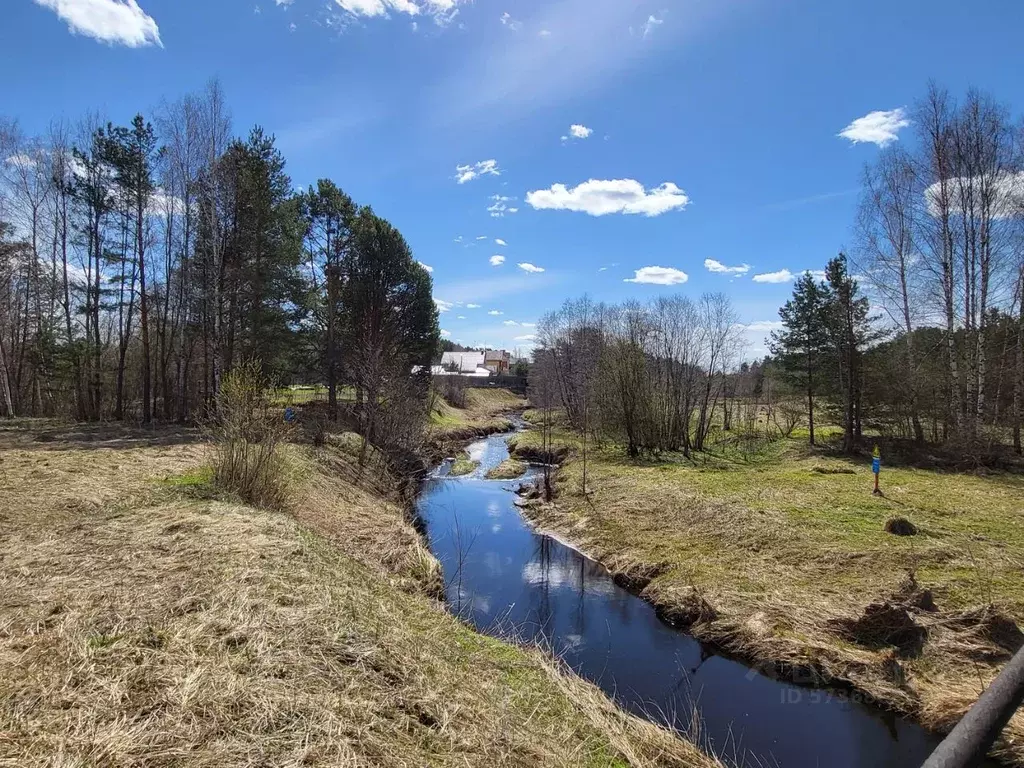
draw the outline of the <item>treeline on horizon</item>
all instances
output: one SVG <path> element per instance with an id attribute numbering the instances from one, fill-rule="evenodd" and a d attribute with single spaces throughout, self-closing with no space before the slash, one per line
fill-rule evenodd
<path id="1" fill-rule="evenodd" d="M 254 126 L 243 139 L 235 136 L 221 86 L 214 80 L 204 90 L 161 105 L 150 115 L 119 126 L 89 115 L 76 124 L 56 120 L 44 136 L 25 136 L 14 119 L 0 117 L 0 414 L 71 417 L 86 420 L 190 421 L 203 416 L 225 376 L 243 362 L 257 361 L 267 380 L 325 382 L 333 417 L 341 386 L 354 388 L 363 432 L 372 439 L 385 405 L 400 413 L 400 401 L 425 399 L 429 369 L 440 340 L 431 279 L 398 231 L 327 179 L 305 191 L 295 191 L 273 137 Z"/>
<path id="2" fill-rule="evenodd" d="M 993 97 L 973 89 L 959 101 L 934 84 L 912 110 L 912 139 L 884 146 L 875 162 L 865 168 L 852 248 L 828 261 L 821 277 L 808 272 L 797 278 L 791 299 L 780 310 L 780 329 L 772 333 L 769 356 L 754 364 L 742 363 L 742 344 L 730 300 L 716 293 L 695 301 L 683 296 L 609 306 L 584 299 L 570 302 L 541 320 L 532 386 L 538 401 L 565 409 L 570 422 L 585 438 L 619 440 L 630 454 L 701 450 L 713 429 L 790 433 L 801 424 L 814 444 L 816 424 L 826 421 L 843 426 L 842 448 L 855 451 L 866 431 L 889 437 L 961 448 L 978 457 L 1009 443 L 1020 453 L 1024 376 L 1024 123 Z"/>

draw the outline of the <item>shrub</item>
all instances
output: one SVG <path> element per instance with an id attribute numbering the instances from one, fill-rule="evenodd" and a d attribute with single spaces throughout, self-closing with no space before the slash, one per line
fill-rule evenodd
<path id="1" fill-rule="evenodd" d="M 249 361 L 238 366 L 223 378 L 216 402 L 216 410 L 209 428 L 213 446 L 214 482 L 218 487 L 236 494 L 245 501 L 257 507 L 280 509 L 286 503 L 287 480 L 284 462 L 279 449 L 290 430 L 281 412 L 272 408 L 269 395 L 271 390 L 258 361 Z"/>

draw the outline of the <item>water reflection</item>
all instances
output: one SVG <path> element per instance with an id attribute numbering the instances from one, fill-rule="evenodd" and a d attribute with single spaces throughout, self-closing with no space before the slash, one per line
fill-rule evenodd
<path id="1" fill-rule="evenodd" d="M 511 490 L 517 483 L 484 480 L 484 473 L 508 456 L 502 435 L 473 444 L 469 454 L 482 463 L 479 472 L 464 478 L 446 478 L 443 469 L 427 483 L 418 505 L 433 550 L 443 564 L 450 605 L 480 630 L 507 638 L 541 642 L 563 657 L 581 675 L 595 682 L 626 707 L 686 731 L 696 710 L 699 714 L 702 732 L 717 752 L 733 762 L 753 765 L 898 767 L 920 765 L 938 740 L 913 724 L 828 692 L 797 688 L 767 678 L 734 661 L 713 654 L 690 637 L 663 624 L 648 604 L 619 587 L 602 567 L 548 536 L 538 535 L 526 525 L 514 505 Z"/>

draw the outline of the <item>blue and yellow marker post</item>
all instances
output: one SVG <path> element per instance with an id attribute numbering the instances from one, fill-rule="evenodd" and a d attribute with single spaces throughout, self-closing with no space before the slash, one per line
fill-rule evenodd
<path id="1" fill-rule="evenodd" d="M 874 475 L 874 484 L 873 495 L 879 496 L 883 495 L 879 486 L 879 479 L 881 464 L 881 459 L 880 450 L 877 444 L 874 447 L 872 457 L 872 471 Z"/>

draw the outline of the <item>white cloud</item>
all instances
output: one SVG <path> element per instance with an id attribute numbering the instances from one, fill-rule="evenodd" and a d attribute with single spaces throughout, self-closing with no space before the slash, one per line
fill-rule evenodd
<path id="1" fill-rule="evenodd" d="M 466 304 L 466 308 L 469 309 L 477 309 L 481 307 L 481 305 L 472 303 L 468 303 L 470 304 Z"/>
<path id="2" fill-rule="evenodd" d="M 898 132 L 911 124 L 903 107 L 886 111 L 874 111 L 862 117 L 856 119 L 843 129 L 837 136 L 848 139 L 854 143 L 874 143 L 881 148 L 898 139 Z"/>
<path id="3" fill-rule="evenodd" d="M 467 319 L 466 316 L 462 315 L 459 315 L 455 318 L 458 320 L 465 320 Z"/>
<path id="4" fill-rule="evenodd" d="M 476 239 L 477 241 L 486 240 L 487 238 L 487 236 L 477 236 Z"/>
<path id="5" fill-rule="evenodd" d="M 516 321 L 512 320 L 507 320 L 503 322 L 503 325 L 508 326 L 517 326 L 520 324 Z"/>
<path id="6" fill-rule="evenodd" d="M 498 310 L 492 310 L 488 312 L 488 315 L 493 316 L 500 316 L 504 313 L 503 312 Z"/>
<path id="7" fill-rule="evenodd" d="M 667 182 L 648 191 L 637 181 L 631 179 L 613 180 L 601 180 L 591 179 L 571 189 L 562 184 L 554 184 L 550 189 L 531 191 L 526 195 L 526 202 L 536 209 L 565 210 L 583 212 L 593 216 L 601 216 L 609 214 L 637 214 L 649 217 L 657 216 L 672 210 L 685 208 L 691 202 L 685 192 L 673 183 Z"/>
<path id="8" fill-rule="evenodd" d="M 660 19 L 653 15 L 650 15 L 648 19 L 644 24 L 642 28 L 642 37 L 647 38 L 654 30 L 654 29 L 663 24 L 665 20 Z"/>
<path id="9" fill-rule="evenodd" d="M 756 321 L 743 326 L 746 331 L 767 333 L 772 331 L 781 329 L 783 326 L 783 322 L 776 320 L 769 320 L 765 321 Z"/>
<path id="10" fill-rule="evenodd" d="M 456 179 L 459 184 L 463 184 L 484 175 L 500 176 L 501 172 L 496 160 L 490 159 L 467 165 L 458 165 L 456 169 Z"/>
<path id="11" fill-rule="evenodd" d="M 500 238 L 496 238 L 494 242 L 498 245 L 501 246 L 507 246 L 507 244 L 504 240 Z"/>
<path id="12" fill-rule="evenodd" d="M 452 302 L 446 301 L 442 299 L 435 298 L 434 301 L 437 308 L 440 313 L 442 313 L 450 311 L 454 305 Z"/>
<path id="13" fill-rule="evenodd" d="M 539 37 L 549 37 L 551 34 L 550 30 L 544 29 L 543 29 L 538 32 Z"/>
<path id="14" fill-rule="evenodd" d="M 574 124 L 570 126 L 569 135 L 576 139 L 587 139 L 592 135 L 593 130 L 581 124 Z"/>
<path id="15" fill-rule="evenodd" d="M 458 13 L 458 5 L 466 0 L 422 0 L 418 3 L 411 0 L 334 0 L 335 4 L 352 17 L 382 17 L 389 18 L 391 13 L 398 13 L 413 16 L 421 14 L 431 16 L 439 26 L 446 26 Z"/>
<path id="16" fill-rule="evenodd" d="M 518 212 L 518 208 L 507 205 L 515 199 L 513 198 L 496 194 L 489 198 L 494 202 L 487 209 L 492 218 L 502 218 L 507 214 L 514 214 Z"/>
<path id="17" fill-rule="evenodd" d="M 53 11 L 65 22 L 72 33 L 81 34 L 109 44 L 119 44 L 133 48 L 155 45 L 162 47 L 158 26 L 154 19 L 144 12 L 135 0 L 33 0 L 39 5 Z"/>
<path id="18" fill-rule="evenodd" d="M 422 262 L 417 262 L 420 266 L 424 268 L 427 272 L 432 274 L 434 270 L 432 266 L 430 266 Z"/>
<path id="19" fill-rule="evenodd" d="M 536 339 L 536 335 L 532 334 L 518 336 L 514 337 L 514 341 L 533 341 Z"/>
<path id="20" fill-rule="evenodd" d="M 295 0 L 275 0 L 275 4 L 278 6 L 282 6 L 287 7 L 291 5 Z"/>
<path id="21" fill-rule="evenodd" d="M 541 273 L 545 271 L 545 269 L 541 267 L 536 266 L 531 263 L 524 262 L 518 264 L 519 269 L 529 273 Z"/>
<path id="22" fill-rule="evenodd" d="M 1024 208 L 1024 172 L 1004 173 L 998 176 L 956 177 L 947 180 L 947 193 L 950 211 L 955 214 L 962 213 L 963 205 L 962 200 L 973 200 L 978 205 L 985 201 L 990 203 L 993 218 L 1002 219 L 1017 216 Z M 930 216 L 937 216 L 941 208 L 941 185 L 937 182 L 927 187 L 924 194 Z"/>
<path id="23" fill-rule="evenodd" d="M 489 263 L 493 266 L 498 266 L 502 265 L 505 261 L 505 257 L 501 255 L 495 255 L 489 258 Z"/>
<path id="24" fill-rule="evenodd" d="M 713 259 L 706 259 L 704 265 L 707 270 L 714 273 L 731 274 L 736 274 L 740 275 L 745 274 L 749 271 L 750 266 L 746 264 L 731 267 L 725 265 L 718 261 Z"/>
<path id="25" fill-rule="evenodd" d="M 505 26 L 512 31 L 519 31 L 522 27 L 522 22 L 512 18 L 508 12 L 504 12 L 500 18 L 502 25 Z"/>
<path id="26" fill-rule="evenodd" d="M 807 270 L 806 273 L 811 275 L 814 279 L 819 280 L 826 280 L 826 274 L 824 270 Z"/>
<path id="27" fill-rule="evenodd" d="M 450 331 L 443 329 L 441 329 L 440 333 L 442 337 L 449 337 L 452 335 Z"/>
<path id="28" fill-rule="evenodd" d="M 760 283 L 768 283 L 773 284 L 789 282 L 793 280 L 794 275 L 789 269 L 783 269 L 775 272 L 758 274 L 752 277 L 753 282 Z"/>
<path id="29" fill-rule="evenodd" d="M 688 280 L 688 275 L 684 272 L 674 268 L 655 266 L 649 266 L 636 270 L 634 278 L 628 278 L 623 281 L 628 282 L 659 285 L 674 285 L 686 283 Z"/>
<path id="30" fill-rule="evenodd" d="M 536 323 L 528 322 L 523 322 L 519 324 L 523 327 L 536 327 Z"/>
<path id="31" fill-rule="evenodd" d="M 28 154 L 20 153 L 6 157 L 4 162 L 9 165 L 22 169 L 28 169 L 35 168 L 38 162 Z"/>

